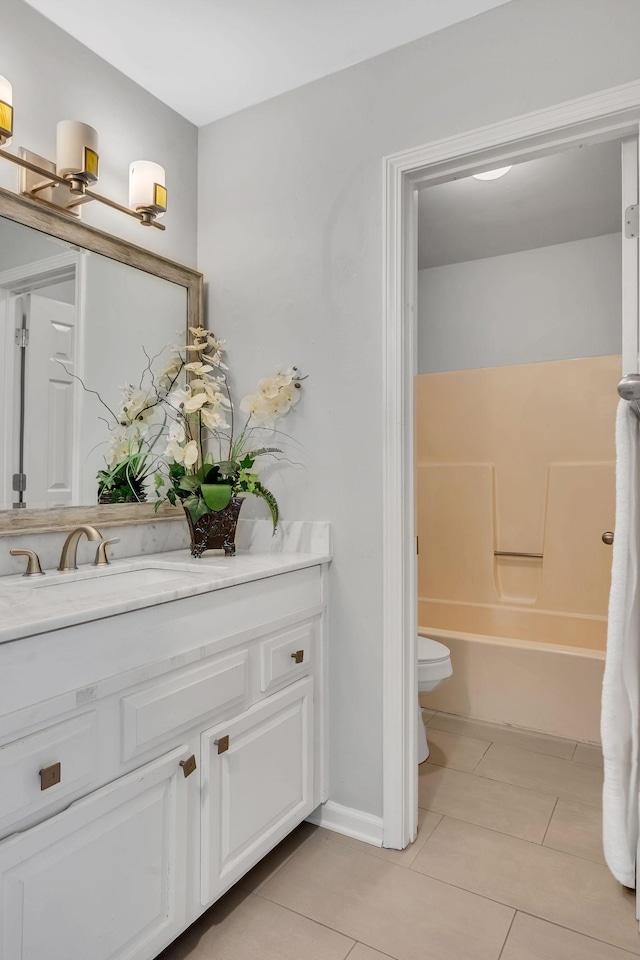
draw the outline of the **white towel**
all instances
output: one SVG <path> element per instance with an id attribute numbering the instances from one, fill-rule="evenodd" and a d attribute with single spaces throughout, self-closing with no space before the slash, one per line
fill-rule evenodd
<path id="1" fill-rule="evenodd" d="M 603 814 L 603 839 L 606 862 L 617 880 L 626 886 L 635 887 L 635 866 L 638 838 L 638 772 L 640 657 L 640 591 L 638 581 L 640 545 L 640 423 L 627 401 L 620 401 L 617 414 L 616 431 L 617 464 L 616 469 L 616 516 L 608 622 L 607 652 L 603 686 L 601 727 L 604 761 Z"/>

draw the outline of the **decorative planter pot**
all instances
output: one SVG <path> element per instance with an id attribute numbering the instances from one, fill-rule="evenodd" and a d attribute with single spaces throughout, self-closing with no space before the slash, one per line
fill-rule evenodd
<path id="1" fill-rule="evenodd" d="M 101 492 L 98 497 L 98 503 L 102 505 L 108 504 L 133 503 L 141 503 L 146 502 L 146 495 L 144 492 L 137 496 L 132 492 L 124 497 L 116 498 L 115 499 L 113 494 L 108 492 Z"/>
<path id="2" fill-rule="evenodd" d="M 219 511 L 214 511 L 203 515 L 195 524 L 189 512 L 185 507 L 185 513 L 190 531 L 192 556 L 199 558 L 208 549 L 224 549 L 225 556 L 235 556 L 235 536 L 240 510 L 245 496 L 233 496 L 227 507 Z"/>

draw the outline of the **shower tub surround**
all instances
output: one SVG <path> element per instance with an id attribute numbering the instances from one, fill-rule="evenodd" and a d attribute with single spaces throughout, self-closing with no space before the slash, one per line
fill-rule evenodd
<path id="1" fill-rule="evenodd" d="M 612 548 L 601 537 L 615 526 L 615 416 L 621 357 L 613 355 L 422 375 L 416 380 L 418 529 L 421 543 L 418 572 L 420 633 L 441 641 L 451 649 L 454 676 L 424 703 L 450 713 L 514 725 L 581 740 L 599 741 L 600 698 L 605 652 Z"/>
<path id="2" fill-rule="evenodd" d="M 284 523 L 277 539 L 271 537 L 269 522 L 248 521 L 240 532 L 241 552 L 233 559 L 210 553 L 198 561 L 174 541 L 185 525 L 169 522 L 138 532 L 138 543 L 157 552 L 121 558 L 101 570 L 81 562 L 79 570 L 62 575 L 53 570 L 31 582 L 16 573 L 0 579 L 0 953 L 1 960 L 112 956 L 151 960 L 327 798 L 325 613 L 327 567 L 331 557 L 331 524 Z M 37 537 L 24 539 L 43 554 L 45 568 L 51 566 L 52 543 Z M 132 554 L 134 537 L 122 529 L 121 551 Z M 56 561 L 62 537 L 54 535 Z"/>

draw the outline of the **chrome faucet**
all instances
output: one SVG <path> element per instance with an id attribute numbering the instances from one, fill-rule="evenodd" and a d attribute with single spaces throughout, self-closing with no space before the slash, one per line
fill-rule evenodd
<path id="1" fill-rule="evenodd" d="M 84 533 L 89 541 L 102 541 L 102 536 L 98 530 L 92 526 L 87 524 L 82 524 L 71 532 L 66 539 L 62 549 L 59 565 L 57 569 L 61 572 L 66 572 L 77 569 L 77 552 L 78 542 Z"/>

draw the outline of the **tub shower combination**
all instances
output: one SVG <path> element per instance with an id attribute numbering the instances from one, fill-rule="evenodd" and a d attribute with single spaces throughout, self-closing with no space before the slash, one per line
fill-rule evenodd
<path id="1" fill-rule="evenodd" d="M 612 536 L 615 511 L 615 418 L 620 362 L 619 355 L 417 376 L 416 382 L 418 531 L 421 545 L 419 560 L 419 634 L 442 642 L 450 649 L 454 676 L 421 702 L 430 708 L 588 741 L 599 741 L 600 699 L 605 653 Z"/>

